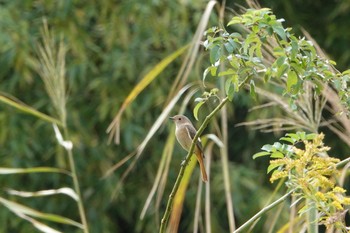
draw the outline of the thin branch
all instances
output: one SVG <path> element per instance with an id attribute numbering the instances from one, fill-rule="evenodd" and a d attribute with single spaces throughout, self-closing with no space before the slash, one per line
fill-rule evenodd
<path id="1" fill-rule="evenodd" d="M 242 230 L 249 226 L 251 224 L 256 220 L 262 216 L 263 214 L 271 209 L 282 202 L 292 194 L 295 190 L 294 188 L 293 190 L 291 190 L 280 198 L 275 201 L 269 205 L 260 210 L 260 211 L 251 218 L 237 229 L 232 233 L 235 233 L 242 232 Z"/>

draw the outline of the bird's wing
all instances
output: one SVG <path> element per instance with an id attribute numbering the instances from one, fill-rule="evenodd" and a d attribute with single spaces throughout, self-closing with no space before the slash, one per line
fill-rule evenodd
<path id="1" fill-rule="evenodd" d="M 193 140 L 193 139 L 195 136 L 196 132 L 195 128 L 191 125 L 187 125 L 189 126 L 185 127 L 190 138 Z M 199 137 L 196 143 L 196 144 L 199 148 L 202 152 L 203 151 L 201 141 Z"/>

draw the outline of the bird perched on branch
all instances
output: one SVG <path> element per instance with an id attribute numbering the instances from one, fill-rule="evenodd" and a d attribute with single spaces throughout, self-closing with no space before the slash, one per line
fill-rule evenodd
<path id="1" fill-rule="evenodd" d="M 176 115 L 172 117 L 169 118 L 174 121 L 176 125 L 176 129 L 175 131 L 176 137 L 181 146 L 187 151 L 189 151 L 194 137 L 197 131 L 191 122 L 186 116 L 182 115 Z M 202 145 L 200 140 L 199 137 L 197 141 L 195 144 L 194 152 L 196 156 L 199 163 L 201 172 L 202 178 L 203 181 L 207 183 L 208 179 L 203 159 L 204 159 L 204 155 Z"/>

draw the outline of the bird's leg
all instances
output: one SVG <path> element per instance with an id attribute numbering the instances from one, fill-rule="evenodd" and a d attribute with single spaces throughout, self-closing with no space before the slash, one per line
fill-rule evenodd
<path id="1" fill-rule="evenodd" d="M 186 163 L 186 157 L 182 160 L 181 165 L 182 166 L 188 165 Z M 190 158 L 188 162 L 190 162 L 191 159 Z"/>

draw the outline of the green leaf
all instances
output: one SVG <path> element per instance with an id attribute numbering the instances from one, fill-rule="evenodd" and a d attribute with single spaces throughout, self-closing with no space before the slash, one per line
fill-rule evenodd
<path id="1" fill-rule="evenodd" d="M 272 25 L 272 28 L 273 30 L 281 39 L 286 40 L 287 40 L 285 31 L 282 25 L 278 24 L 274 24 L 276 25 Z"/>
<path id="2" fill-rule="evenodd" d="M 259 152 L 253 155 L 252 158 L 255 159 L 259 157 L 264 157 L 262 156 L 270 155 L 270 152 L 262 151 L 264 152 Z"/>
<path id="3" fill-rule="evenodd" d="M 255 89 L 255 84 L 253 80 L 251 80 L 250 83 L 250 95 L 256 102 L 257 99 Z"/>
<path id="4" fill-rule="evenodd" d="M 211 67 L 210 72 L 211 76 L 214 76 L 212 77 L 216 76 L 217 72 L 217 67 L 216 66 L 212 66 L 212 69 Z"/>
<path id="5" fill-rule="evenodd" d="M 273 148 L 275 148 L 275 149 L 280 151 L 283 150 L 283 144 L 279 143 L 281 142 L 276 142 L 273 144 Z"/>
<path id="6" fill-rule="evenodd" d="M 288 137 L 283 137 L 281 138 L 280 139 L 280 140 L 290 142 L 292 144 L 296 143 L 295 142 L 295 139 Z"/>
<path id="7" fill-rule="evenodd" d="M 234 70 L 230 68 L 221 72 L 219 72 L 218 76 L 222 76 L 231 75 L 237 74 L 237 71 Z"/>
<path id="8" fill-rule="evenodd" d="M 286 136 L 292 138 L 294 141 L 295 142 L 300 140 L 299 136 L 297 134 L 293 133 L 287 133 Z"/>
<path id="9" fill-rule="evenodd" d="M 318 135 L 319 134 L 313 133 L 309 134 L 306 135 L 306 140 L 311 140 L 315 139 Z"/>
<path id="10" fill-rule="evenodd" d="M 193 114 L 196 120 L 198 121 L 198 112 L 200 108 L 205 102 L 206 101 L 202 101 L 198 103 L 197 103 L 195 107 L 194 106 Z"/>
<path id="11" fill-rule="evenodd" d="M 298 78 L 296 73 L 292 70 L 288 70 L 287 81 L 287 91 L 290 92 L 292 87 L 298 83 Z"/>
<path id="12" fill-rule="evenodd" d="M 272 153 L 270 157 L 273 158 L 284 158 L 284 154 L 280 153 L 282 152 L 276 151 Z"/>
<path id="13" fill-rule="evenodd" d="M 271 152 L 273 147 L 272 145 L 268 144 L 265 145 L 260 149 L 268 152 Z"/>
<path id="14" fill-rule="evenodd" d="M 211 66 L 207 68 L 206 68 L 204 72 L 203 71 L 203 76 L 202 81 L 205 82 L 206 77 L 208 74 L 208 73 L 212 74 L 210 75 L 214 77 L 216 76 L 217 68 L 216 66 Z"/>
<path id="15" fill-rule="evenodd" d="M 254 33 L 258 33 L 259 31 L 259 26 L 257 25 L 253 25 L 252 28 L 252 30 Z"/>
<path id="16" fill-rule="evenodd" d="M 346 70 L 343 72 L 342 73 L 343 76 L 348 75 L 350 75 L 350 69 Z"/>
<path id="17" fill-rule="evenodd" d="M 282 165 L 278 164 L 270 164 L 267 169 L 267 174 L 271 172 L 273 170 Z"/>
<path id="18" fill-rule="evenodd" d="M 281 78 L 288 70 L 289 69 L 289 65 L 286 63 L 282 64 L 282 65 L 278 67 L 276 76 L 277 78 Z"/>
<path id="19" fill-rule="evenodd" d="M 211 64 L 215 64 L 216 62 L 217 61 L 218 61 L 221 55 L 221 49 L 219 45 L 215 45 L 210 51 L 210 60 Z"/>
<path id="20" fill-rule="evenodd" d="M 272 71 L 270 67 L 268 67 L 264 75 L 264 79 L 263 77 L 265 83 L 269 82 L 269 80 L 270 80 L 272 75 Z"/>
<path id="21" fill-rule="evenodd" d="M 259 43 L 257 43 L 255 53 L 256 51 L 256 55 L 261 59 L 263 59 L 263 57 L 261 47 L 262 47 L 261 42 Z"/>
<path id="22" fill-rule="evenodd" d="M 285 56 L 281 56 L 277 58 L 275 62 L 276 66 L 278 67 L 282 66 L 285 62 L 286 60 L 286 56 Z M 282 54 L 284 55 L 284 53 Z"/>
<path id="23" fill-rule="evenodd" d="M 301 140 L 305 140 L 306 138 L 306 133 L 304 132 L 300 132 L 300 131 L 296 133 L 300 139 Z"/>
<path id="24" fill-rule="evenodd" d="M 231 81 L 231 79 L 227 79 L 225 83 L 225 90 L 226 94 L 229 99 L 229 101 L 232 101 L 233 99 L 234 94 L 235 90 L 234 85 Z"/>
<path id="25" fill-rule="evenodd" d="M 232 42 L 234 41 L 231 39 L 230 38 L 229 41 L 225 43 L 224 42 L 224 46 L 228 53 L 231 54 L 233 53 L 234 49 L 233 43 L 231 43 L 230 44 L 230 39 L 231 41 Z"/>
<path id="26" fill-rule="evenodd" d="M 240 16 L 236 16 L 232 18 L 227 25 L 228 26 L 235 24 L 239 24 L 243 22 L 242 19 L 242 17 Z"/>
<path id="27" fill-rule="evenodd" d="M 298 53 L 299 49 L 299 45 L 298 44 L 297 39 L 294 39 L 291 43 L 291 58 L 293 59 L 295 58 L 297 53 Z"/>

